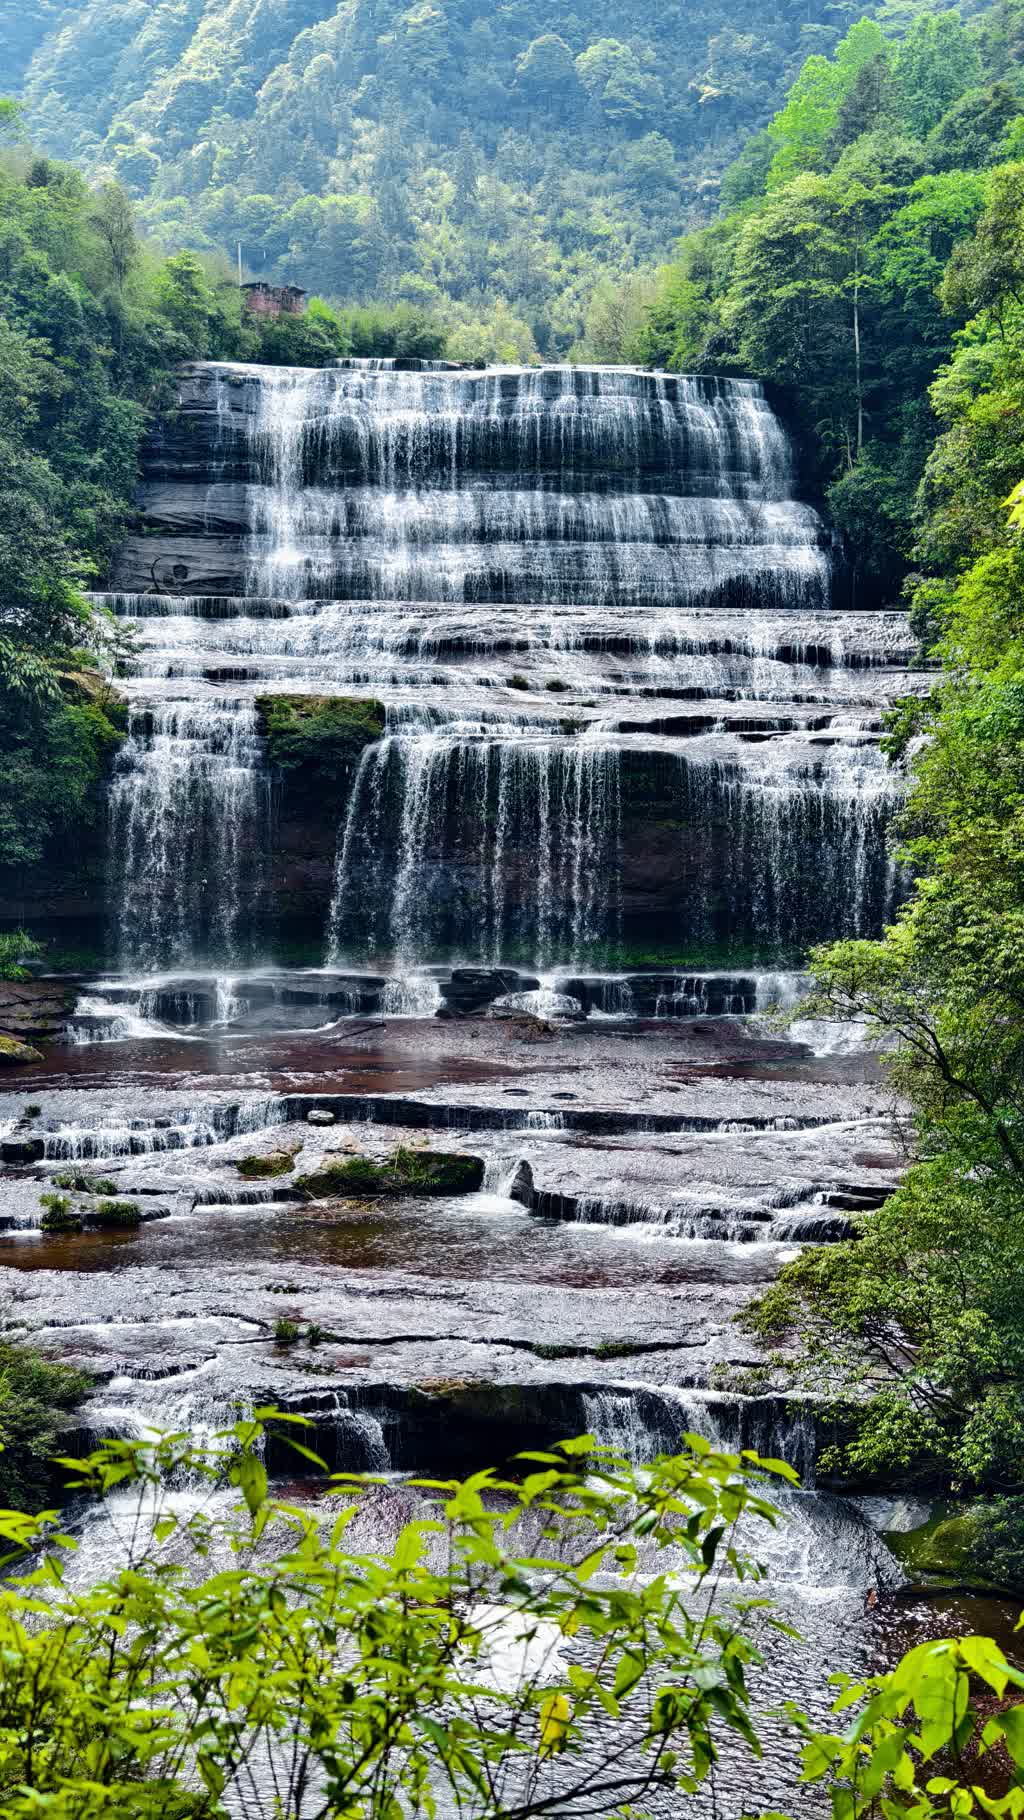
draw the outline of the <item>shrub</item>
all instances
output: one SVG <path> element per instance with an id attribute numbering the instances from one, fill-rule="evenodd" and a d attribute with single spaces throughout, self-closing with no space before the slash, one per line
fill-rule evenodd
<path id="1" fill-rule="evenodd" d="M 110 1195 L 116 1193 L 116 1183 L 109 1179 L 93 1177 L 81 1169 L 72 1168 L 56 1172 L 52 1179 L 55 1187 L 79 1192 Z"/>
<path id="2" fill-rule="evenodd" d="M 0 1504 L 18 1511 L 30 1511 L 53 1498 L 55 1487 L 53 1457 L 60 1447 L 61 1430 L 69 1414 L 81 1403 L 91 1384 L 85 1373 L 47 1359 L 31 1347 L 0 1342 Z"/>
<path id="3" fill-rule="evenodd" d="M 99 1227 L 114 1229 L 138 1227 L 142 1222 L 142 1213 L 138 1204 L 129 1200 L 102 1199 L 93 1209 L 89 1210 L 86 1216 L 90 1223 Z"/>
<path id="4" fill-rule="evenodd" d="M 82 1231 L 82 1217 L 76 1212 L 72 1211 L 72 1202 L 67 1195 L 45 1193 L 40 1196 L 40 1204 L 44 1211 L 40 1223 L 41 1231 L 53 1233 Z"/>
<path id="5" fill-rule="evenodd" d="M 688 1451 L 639 1471 L 588 1438 L 521 1461 L 521 1476 L 412 1486 L 422 1511 L 391 1544 L 363 1553 L 348 1526 L 374 1481 L 340 1474 L 329 1482 L 340 1508 L 336 1523 L 269 1497 L 258 1418 L 198 1448 L 179 1435 L 160 1442 L 109 1442 L 80 1467 L 73 1485 L 95 1495 L 136 1482 L 143 1522 L 118 1524 L 110 1577 L 88 1591 L 62 1586 L 59 1546 L 51 1552 L 45 1627 L 27 1588 L 0 1601 L 6 1752 L 0 1772 L 5 1820 L 25 1820 L 56 1794 L 68 1813 L 94 1812 L 95 1761 L 102 1726 L 103 1790 L 131 1820 L 178 1814 L 189 1797 L 205 1820 L 224 1820 L 222 1792 L 271 1751 L 277 1766 L 274 1812 L 306 1812 L 300 1788 L 323 1789 L 317 1813 L 377 1820 L 431 1810 L 438 1794 L 446 1812 L 528 1815 L 549 1811 L 556 1776 L 562 1817 L 592 1812 L 595 1765 L 606 1764 L 601 1793 L 621 1809 L 659 1791 L 671 1798 L 710 1774 L 715 1733 L 755 1744 L 744 1672 L 758 1658 L 749 1611 L 711 1608 L 716 1575 L 728 1550 L 740 1576 L 757 1580 L 757 1569 L 734 1549 L 736 1520 L 772 1520 L 767 1494 L 779 1479 L 749 1458 Z M 234 1515 L 204 1514 L 201 1527 L 160 1499 L 168 1472 L 235 1483 L 242 1497 Z M 650 1583 L 633 1581 L 639 1543 L 673 1570 Z M 47 1740 L 27 1775 L 18 1748 L 41 1712 Z M 210 1560 L 224 1553 L 233 1565 L 210 1578 Z M 32 1524 L 22 1519 L 14 1538 L 32 1541 Z M 114 1647 L 129 1622 L 131 1647 Z"/>
<path id="6" fill-rule="evenodd" d="M 23 930 L 0 934 L 0 980 L 23 981 L 31 977 L 30 973 L 16 963 L 23 959 L 38 959 L 43 953 L 43 945 Z"/>
<path id="7" fill-rule="evenodd" d="M 531 686 L 528 678 L 520 673 L 514 673 L 508 679 L 508 687 L 520 691 L 528 691 Z"/>
<path id="8" fill-rule="evenodd" d="M 283 1347 L 295 1344 L 299 1337 L 300 1330 L 298 1324 L 291 1318 L 283 1316 L 275 1320 L 274 1331 L 274 1339 L 276 1344 Z"/>
<path id="9" fill-rule="evenodd" d="M 13 1551 L 48 1551 L 37 1571 L 7 1581 L 0 1612 L 4 1723 L 0 1782 L 5 1820 L 33 1820 L 42 1811 L 119 1814 L 126 1820 L 226 1820 L 223 1792 L 243 1784 L 252 1762 L 275 1762 L 275 1813 L 300 1813 L 309 1787 L 322 1791 L 321 1820 L 382 1820 L 441 1807 L 469 1815 L 571 1818 L 609 1812 L 682 1811 L 709 1791 L 722 1746 L 761 1753 L 749 1703 L 748 1670 L 762 1662 L 753 1626 L 771 1618 L 762 1597 L 715 1599 L 723 1574 L 756 1587 L 760 1569 L 737 1546 L 737 1528 L 773 1521 L 772 1482 L 796 1478 L 782 1463 L 714 1452 L 698 1435 L 684 1436 L 684 1451 L 639 1469 L 589 1436 L 519 1458 L 514 1479 L 480 1471 L 467 1481 L 412 1481 L 406 1491 L 421 1507 L 390 1545 L 357 1553 L 349 1526 L 380 1482 L 364 1475 L 334 1475 L 328 1489 L 342 1504 L 333 1527 L 317 1511 L 273 1500 L 260 1451 L 267 1421 L 302 1422 L 264 1409 L 198 1448 L 184 1435 L 107 1443 L 74 1467 L 70 1490 L 97 1497 L 137 1490 L 135 1519 L 112 1525 L 110 1575 L 87 1590 L 65 1578 L 62 1552 L 75 1546 L 46 1519 L 0 1511 L 0 1534 Z M 1023 1673 L 990 1638 L 976 1635 L 911 1648 L 894 1670 L 857 1684 L 840 1674 L 835 1729 L 821 1733 L 792 1702 L 784 1710 L 805 1741 L 804 1776 L 845 1820 L 912 1814 L 919 1820 L 978 1815 L 1017 1820 L 1024 1767 Z M 238 1488 L 235 1511 L 180 1512 L 163 1495 L 170 1474 Z M 976 1788 L 979 1755 L 998 1745 L 996 1794 Z M 15 1372 L 61 1371 L 25 1355 L 12 1361 Z"/>

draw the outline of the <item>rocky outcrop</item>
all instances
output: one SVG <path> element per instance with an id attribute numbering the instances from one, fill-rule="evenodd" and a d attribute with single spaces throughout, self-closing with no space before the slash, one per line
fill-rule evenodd
<path id="1" fill-rule="evenodd" d="M 76 976 L 45 977 L 15 981 L 0 979 L 0 1066 L 42 1060 L 40 1053 L 30 1045 L 59 1035 L 73 1011 L 80 982 Z"/>

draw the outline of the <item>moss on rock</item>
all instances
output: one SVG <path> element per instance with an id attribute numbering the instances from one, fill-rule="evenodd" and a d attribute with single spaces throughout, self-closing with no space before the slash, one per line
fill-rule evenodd
<path id="1" fill-rule="evenodd" d="M 297 1178 L 295 1186 L 311 1199 L 358 1195 L 395 1196 L 441 1196 L 475 1192 L 483 1185 L 484 1161 L 474 1156 L 399 1148 L 389 1157 L 379 1162 L 361 1156 L 329 1161 L 315 1173 Z"/>
<path id="2" fill-rule="evenodd" d="M 286 773 L 304 772 L 311 783 L 338 787 L 350 780 L 363 749 L 380 738 L 385 728 L 385 709 L 381 703 L 371 699 L 329 696 L 264 695 L 256 703 L 271 765 Z"/>
<path id="3" fill-rule="evenodd" d="M 289 1173 L 294 1165 L 294 1156 L 290 1153 L 273 1153 L 269 1155 L 252 1155 L 240 1159 L 237 1164 L 238 1173 L 246 1180 L 258 1180 L 278 1177 Z"/>
<path id="4" fill-rule="evenodd" d="M 887 1535 L 886 1541 L 907 1572 L 942 1584 L 1018 1596 L 1024 1592 L 1024 1497 L 1009 1495 L 961 1504 L 946 1500 L 935 1509 L 927 1522 L 909 1533 Z"/>
<path id="5" fill-rule="evenodd" d="M 11 1036 L 0 1033 L 0 1067 L 15 1067 L 41 1063 L 44 1058 L 39 1050 Z"/>

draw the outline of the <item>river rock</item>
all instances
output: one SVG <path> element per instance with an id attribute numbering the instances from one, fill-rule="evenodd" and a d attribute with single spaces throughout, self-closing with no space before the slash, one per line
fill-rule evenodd
<path id="1" fill-rule="evenodd" d="M 29 1164 L 41 1160 L 46 1152 L 42 1137 L 14 1136 L 0 1140 L 0 1161 L 12 1165 Z"/>
<path id="2" fill-rule="evenodd" d="M 58 1034 L 73 1011 L 79 983 L 74 979 L 45 977 L 16 981 L 0 979 L 0 1030 L 7 1038 L 30 1042 L 34 1039 L 52 1037 Z"/>
<path id="3" fill-rule="evenodd" d="M 41 1063 L 44 1059 L 40 1051 L 12 1036 L 0 1032 L 0 1068 L 10 1068 Z"/>
<path id="4" fill-rule="evenodd" d="M 533 1172 L 530 1163 L 525 1159 L 520 1159 L 507 1192 L 508 1198 L 519 1203 L 529 1210 L 533 1206 L 535 1191 Z"/>

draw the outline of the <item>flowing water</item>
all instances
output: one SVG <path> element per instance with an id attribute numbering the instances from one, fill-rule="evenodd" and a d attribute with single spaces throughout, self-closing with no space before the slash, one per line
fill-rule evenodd
<path id="1" fill-rule="evenodd" d="M 257 1399 L 304 1411 L 337 1464 L 389 1471 L 468 1469 L 589 1426 L 640 1460 L 695 1427 L 719 1442 L 788 1457 L 804 1476 L 768 1568 L 811 1641 L 802 1666 L 778 1669 L 789 1690 L 820 1705 L 824 1667 L 869 1665 L 944 1623 L 983 1622 L 974 1610 L 894 1601 L 900 1578 L 888 1550 L 850 1501 L 816 1485 L 815 1413 L 781 1394 L 745 1395 L 735 1376 L 759 1354 L 733 1318 L 799 1245 L 839 1240 L 892 1190 L 904 1161 L 900 1120 L 863 1033 L 779 1018 L 800 1005 L 808 944 L 835 934 L 877 934 L 905 889 L 885 844 L 901 785 L 878 751 L 881 710 L 919 680 L 906 616 L 845 606 L 842 555 L 800 483 L 788 433 L 756 383 L 606 369 L 464 370 L 353 360 L 310 371 L 205 363 L 183 371 L 177 406 L 146 445 L 141 528 L 121 550 L 102 603 L 138 632 L 139 667 L 126 683 L 130 727 L 109 792 L 108 951 L 47 1059 L 0 1102 L 2 1286 L 42 1345 L 97 1372 L 86 1430 L 137 1433 L 149 1422 L 208 1427 Z M 324 1159 L 389 1154 L 398 1143 L 469 1152 L 485 1164 L 478 1194 L 394 1204 L 304 1197 L 294 1182 Z M 343 698 L 380 730 L 334 770 L 275 763 L 267 697 L 308 717 L 320 698 Z M 71 1165 L 86 1229 L 68 1236 L 43 1231 L 38 1192 Z M 137 1230 L 109 1232 L 90 1223 L 99 1174 L 144 1211 Z M 278 1316 L 323 1330 L 321 1346 L 283 1351 L 272 1342 Z"/>

